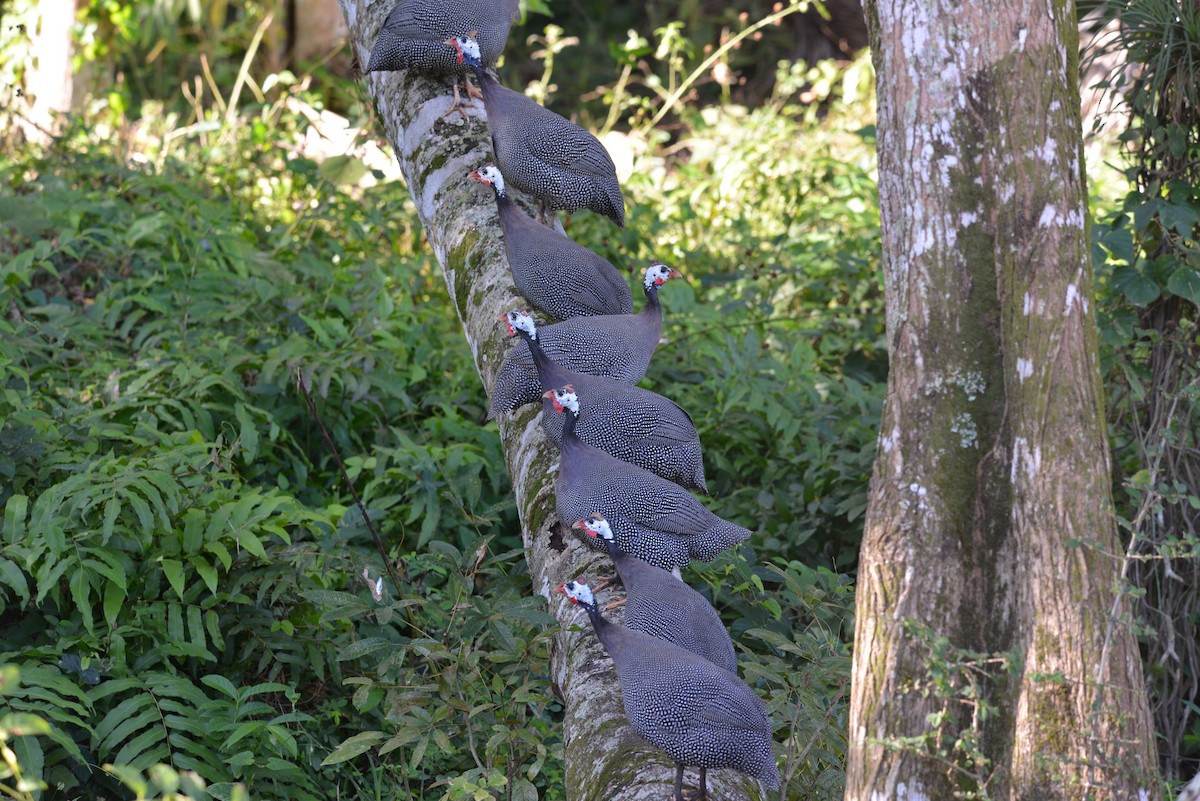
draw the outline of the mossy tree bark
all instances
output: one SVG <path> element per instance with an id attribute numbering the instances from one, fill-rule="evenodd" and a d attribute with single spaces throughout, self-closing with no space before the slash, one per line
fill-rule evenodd
<path id="1" fill-rule="evenodd" d="M 558 450 L 544 439 L 540 425 L 540 407 L 531 404 L 513 415 L 501 415 L 498 425 L 514 487 L 533 591 L 544 595 L 562 626 L 552 645 L 552 676 L 565 706 L 566 798 L 582 801 L 658 801 L 671 796 L 675 768 L 666 755 L 637 735 L 626 721 L 613 665 L 591 630 L 586 616 L 553 589 L 576 576 L 612 572 L 611 561 L 578 542 L 555 516 L 553 490 Z M 408 72 L 367 74 L 363 80 L 392 143 L 431 246 L 441 267 L 483 384 L 489 393 L 508 345 L 497 317 L 506 310 L 528 306 L 512 286 L 491 190 L 467 179 L 468 172 L 493 159 L 482 104 L 471 106 L 467 122 L 457 114 L 442 117 L 451 104 L 449 81 L 429 80 Z M 378 29 L 394 4 L 393 0 L 341 0 L 358 64 L 366 64 Z M 756 783 L 733 771 L 711 771 L 707 780 L 712 797 L 737 801 L 760 797 Z M 687 780 L 696 781 L 694 769 Z"/>
<path id="2" fill-rule="evenodd" d="M 1071 0 L 1035 4 L 976 0 L 950 5 L 929 0 L 875 0 L 867 5 L 879 92 L 878 141 L 890 374 L 866 522 L 858 587 L 847 799 L 949 799 L 955 795 L 1026 800 L 1158 797 L 1153 735 L 1129 606 L 1118 590 L 1121 566 L 1110 496 L 1109 458 L 1097 360 L 1080 124 L 1075 11 Z"/>

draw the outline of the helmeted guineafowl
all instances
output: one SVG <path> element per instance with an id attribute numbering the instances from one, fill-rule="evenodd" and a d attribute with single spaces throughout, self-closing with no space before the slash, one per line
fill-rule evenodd
<path id="1" fill-rule="evenodd" d="M 620 314 L 631 314 L 633 309 L 632 297 L 626 280 L 608 261 L 560 233 L 536 221 L 519 208 L 507 195 L 503 176 L 495 165 L 489 164 L 470 173 L 468 177 L 493 188 L 508 262 L 517 289 L 529 301 L 558 320 L 581 316 Z"/>
<path id="2" fill-rule="evenodd" d="M 598 512 L 572 524 L 574 528 L 604 540 L 626 592 L 625 623 L 627 627 L 676 644 L 736 674 L 737 665 L 736 656 L 730 635 L 713 607 L 705 598 L 683 581 L 669 572 L 628 554 L 618 544 L 607 520 Z"/>
<path id="3" fill-rule="evenodd" d="M 447 38 L 471 34 L 477 42 L 481 65 L 493 66 L 504 50 L 511 26 L 519 14 L 519 0 L 400 0 L 389 14 L 378 32 L 365 72 L 414 69 L 428 75 L 455 75 L 455 107 L 459 104 L 457 78 L 467 76 L 472 70 L 445 44 Z"/>
<path id="4" fill-rule="evenodd" d="M 662 333 L 662 311 L 658 296 L 659 287 L 671 278 L 682 277 L 679 272 L 655 260 L 646 268 L 643 284 L 647 304 L 635 315 L 607 315 L 574 318 L 538 328 L 538 338 L 544 352 L 556 363 L 573 370 L 593 375 L 600 375 L 633 384 L 643 378 Z M 527 343 L 521 342 L 507 352 L 491 391 L 488 419 L 503 411 L 511 411 L 539 399 L 543 392 Z"/>
<path id="5" fill-rule="evenodd" d="M 527 312 L 511 311 L 504 317 L 510 336 L 518 334 L 530 349 L 542 388 L 572 385 L 581 401 L 580 415 L 576 427 L 576 435 L 582 440 L 624 461 L 644 468 L 688 488 L 707 492 L 699 437 L 688 413 L 672 401 L 647 389 L 601 376 L 593 376 L 563 367 L 549 358 L 538 344 L 538 328 Z M 549 399 L 544 399 L 543 427 L 549 440 L 561 444 L 564 416 L 554 413 Z"/>
<path id="6" fill-rule="evenodd" d="M 597 636 L 612 659 L 617 673 L 626 715 L 635 730 L 676 762 L 675 800 L 683 801 L 682 781 L 685 766 L 700 767 L 700 798 L 705 796 L 707 768 L 734 768 L 758 780 L 768 789 L 778 789 L 780 781 L 772 746 L 772 727 L 763 701 L 734 673 L 673 643 L 612 623 L 601 616 L 590 588 L 582 579 L 561 584 L 558 588 L 569 600 L 585 608 Z"/>
<path id="7" fill-rule="evenodd" d="M 448 50 L 474 70 L 482 91 L 496 162 L 509 184 L 538 198 L 551 207 L 571 212 L 585 207 L 608 217 L 624 228 L 624 202 L 611 157 L 595 136 L 521 94 L 503 86 L 484 68 L 478 44 L 469 36 L 447 39 Z"/>
<path id="8" fill-rule="evenodd" d="M 561 443 L 561 458 L 556 486 L 556 510 L 560 520 L 570 524 L 602 508 L 623 550 L 643 560 L 668 570 L 686 565 L 692 559 L 710 561 L 723 551 L 747 539 L 752 534 L 749 530 L 718 517 L 685 489 L 642 468 L 627 463 L 583 442 L 574 432 L 580 404 L 576 394 L 567 387 L 547 391 L 556 412 L 566 414 Z M 601 546 L 594 538 L 588 538 L 593 547 Z"/>

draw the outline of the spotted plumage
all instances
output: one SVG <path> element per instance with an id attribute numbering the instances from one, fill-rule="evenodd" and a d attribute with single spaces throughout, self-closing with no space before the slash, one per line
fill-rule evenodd
<path id="1" fill-rule="evenodd" d="M 665 751 L 676 763 L 675 799 L 682 800 L 682 779 L 685 766 L 701 767 L 700 790 L 705 793 L 705 771 L 709 768 L 734 768 L 760 781 L 767 789 L 779 788 L 779 775 L 772 747 L 772 727 L 762 700 L 735 674 L 675 644 L 612 623 L 601 616 L 587 582 L 577 580 L 560 585 L 558 589 L 573 602 L 585 608 L 597 636 L 613 660 L 619 681 L 626 715 L 635 730 L 653 744 Z"/>
<path id="2" fill-rule="evenodd" d="M 464 36 L 473 32 L 478 44 L 480 63 L 485 66 L 494 65 L 504 49 L 511 26 L 518 16 L 518 0 L 400 0 L 392 10 L 381 27 L 365 71 L 388 71 L 411 68 L 430 75 L 468 75 L 471 71 L 445 43 L 448 37 Z"/>
<path id="3" fill-rule="evenodd" d="M 504 318 L 511 336 L 518 334 L 530 349 L 541 386 L 547 388 L 572 385 L 582 400 L 575 434 L 583 441 L 624 461 L 642 467 L 683 486 L 707 492 L 700 442 L 694 426 L 686 411 L 670 400 L 649 390 L 601 376 L 593 376 L 568 369 L 557 364 L 541 351 L 537 338 L 538 328 L 527 312 L 511 310 Z M 561 443 L 564 416 L 554 413 L 551 400 L 543 398 L 544 410 L 542 421 L 548 439 L 557 444 Z"/>
<path id="4" fill-rule="evenodd" d="M 553 208 L 571 211 L 587 208 L 608 217 L 620 226 L 624 226 L 624 202 L 611 157 L 595 136 L 523 95 L 503 86 L 485 70 L 476 44 L 470 36 L 448 39 L 449 48 L 473 70 L 482 91 L 496 163 L 509 184 L 538 198 Z"/>
<path id="5" fill-rule="evenodd" d="M 710 561 L 723 551 L 747 539 L 752 532 L 714 514 L 683 488 L 646 470 L 622 461 L 580 440 L 574 432 L 580 404 L 577 394 L 566 387 L 549 391 L 555 411 L 567 415 L 562 434 L 561 457 L 556 486 L 556 510 L 560 520 L 572 523 L 602 508 L 621 546 L 626 552 L 664 569 L 684 566 L 692 559 Z"/>
<path id="6" fill-rule="evenodd" d="M 538 339 L 544 352 L 555 363 L 579 372 L 606 377 L 632 384 L 642 380 L 662 333 L 662 312 L 658 296 L 659 287 L 671 278 L 680 277 L 680 272 L 653 260 L 645 272 L 643 283 L 646 300 L 644 308 L 638 314 L 579 317 L 538 328 Z M 492 388 L 488 419 L 501 412 L 512 411 L 541 397 L 543 390 L 527 344 L 522 341 L 507 352 Z"/>
<path id="7" fill-rule="evenodd" d="M 573 528 L 586 532 L 589 536 L 604 540 L 626 592 L 625 623 L 627 627 L 676 644 L 736 674 L 736 656 L 730 635 L 712 605 L 686 583 L 669 572 L 630 555 L 620 548 L 607 520 L 598 512 L 574 523 Z"/>
<path id="8" fill-rule="evenodd" d="M 470 173 L 469 177 L 493 188 L 510 269 L 518 291 L 532 303 L 553 317 L 562 320 L 580 316 L 632 314 L 632 297 L 625 279 L 608 261 L 556 231 L 536 221 L 523 211 L 508 197 L 503 176 L 495 165 L 489 164 Z"/>

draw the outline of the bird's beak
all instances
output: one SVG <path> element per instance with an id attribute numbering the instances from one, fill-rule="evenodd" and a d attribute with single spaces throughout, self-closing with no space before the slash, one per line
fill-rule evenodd
<path id="1" fill-rule="evenodd" d="M 483 179 L 478 170 L 474 170 L 469 173 L 468 177 L 473 180 L 478 181 L 482 183 L 484 179 Z"/>
<path id="2" fill-rule="evenodd" d="M 581 530 L 586 528 L 585 519 L 581 519 L 572 524 L 572 528 Z"/>
<path id="3" fill-rule="evenodd" d="M 668 277 L 673 278 L 682 278 L 683 276 L 681 272 L 674 268 L 670 268 L 668 275 Z"/>
<path id="4" fill-rule="evenodd" d="M 461 64 L 463 62 L 464 56 L 463 49 L 458 43 L 455 37 L 450 37 L 443 43 L 455 49 L 457 56 L 457 62 Z"/>
<path id="5" fill-rule="evenodd" d="M 549 390 L 544 393 L 542 397 L 545 399 L 550 400 L 556 413 L 561 413 L 565 410 L 565 406 L 558 402 L 554 394 L 554 390 Z"/>

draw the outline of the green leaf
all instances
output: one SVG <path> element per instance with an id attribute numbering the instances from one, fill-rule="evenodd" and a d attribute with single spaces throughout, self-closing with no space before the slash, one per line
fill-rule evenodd
<path id="1" fill-rule="evenodd" d="M 127 590 L 117 582 L 109 580 L 105 584 L 103 602 L 103 610 L 106 621 L 110 626 L 114 626 L 127 598 Z"/>
<path id="2" fill-rule="evenodd" d="M 7 500 L 5 507 L 3 529 L 4 539 L 10 543 L 19 543 L 25 538 L 25 521 L 27 513 L 28 503 L 27 495 L 14 494 Z"/>
<path id="3" fill-rule="evenodd" d="M 40 716 L 28 713 L 9 713 L 0 718 L 0 731 L 6 732 L 8 737 L 17 737 L 29 735 L 48 735 L 51 730 L 51 725 Z"/>
<path id="4" fill-rule="evenodd" d="M 239 440 L 244 459 L 247 465 L 253 463 L 257 455 L 259 438 L 256 426 L 250 414 L 242 402 L 235 405 L 235 415 L 239 423 Z"/>
<path id="5" fill-rule="evenodd" d="M 386 638 L 370 637 L 350 644 L 341 650 L 336 657 L 338 661 L 345 661 L 362 657 L 388 648 L 393 648 L 397 645 Z"/>
<path id="6" fill-rule="evenodd" d="M 184 598 L 185 584 L 182 561 L 174 559 L 162 559 L 161 563 L 164 574 L 172 587 L 181 600 Z"/>
<path id="7" fill-rule="evenodd" d="M 166 240 L 159 231 L 171 224 L 171 219 L 162 213 L 156 213 L 135 218 L 126 231 L 125 241 L 130 246 L 135 245 L 144 240 L 148 239 L 159 244 Z"/>
<path id="8" fill-rule="evenodd" d="M 237 689 L 229 679 L 224 676 L 217 674 L 210 674 L 201 678 L 200 682 L 221 692 L 235 701 L 238 699 L 238 694 Z"/>
<path id="9" fill-rule="evenodd" d="M 121 500 L 115 496 L 106 502 L 104 510 L 104 515 L 102 532 L 105 543 L 111 539 L 116 521 L 120 514 L 122 507 Z"/>
<path id="10" fill-rule="evenodd" d="M 8 559 L 0 557 L 0 584 L 12 589 L 23 603 L 28 603 L 31 597 L 29 587 L 24 572 L 15 563 Z"/>
<path id="11" fill-rule="evenodd" d="M 253 534 L 248 528 L 242 528 L 237 531 L 237 540 L 240 546 L 252 554 L 263 560 L 267 558 L 266 551 L 258 537 Z"/>
<path id="12" fill-rule="evenodd" d="M 1184 265 L 1175 270 L 1169 277 L 1167 283 L 1167 289 L 1174 294 L 1189 301 L 1194 304 L 1200 305 L 1200 270 Z"/>
<path id="13" fill-rule="evenodd" d="M 1191 238 L 1192 232 L 1198 221 L 1198 216 L 1196 210 L 1188 205 L 1169 203 L 1164 203 L 1159 210 L 1159 217 L 1164 228 L 1173 229 L 1181 236 L 1185 238 Z"/>
<path id="14" fill-rule="evenodd" d="M 218 590 L 218 574 L 216 568 L 207 560 L 201 555 L 194 554 L 188 557 L 188 561 L 193 567 L 204 582 L 210 592 L 215 595 Z"/>
<path id="15" fill-rule="evenodd" d="M 356 184 L 369 170 L 362 160 L 356 157 L 345 155 L 337 155 L 326 158 L 319 166 L 319 175 L 332 183 L 344 185 L 349 184 Z"/>
<path id="16" fill-rule="evenodd" d="M 70 591 L 77 610 L 81 615 L 84 626 L 89 632 L 93 631 L 94 621 L 90 598 L 91 588 L 90 573 L 81 567 L 72 571 L 69 582 Z"/>
<path id="17" fill-rule="evenodd" d="M 1127 266 L 1115 268 L 1112 275 L 1112 284 L 1114 288 L 1123 293 L 1130 302 L 1136 305 L 1143 306 L 1158 298 L 1161 290 L 1157 283 L 1140 273 L 1137 269 Z"/>
<path id="18" fill-rule="evenodd" d="M 1121 227 L 1107 232 L 1101 239 L 1101 244 L 1111 255 L 1114 260 L 1125 263 L 1127 265 L 1132 264 L 1135 258 L 1133 234 L 1128 228 Z"/>
<path id="19" fill-rule="evenodd" d="M 388 736 L 382 731 L 368 731 L 356 734 L 345 740 L 327 757 L 320 763 L 323 767 L 346 761 L 364 753 L 377 743 L 381 742 Z"/>
<path id="20" fill-rule="evenodd" d="M 511 795 L 512 801 L 538 801 L 539 796 L 536 786 L 527 779 L 521 777 L 515 779 L 512 786 Z"/>

